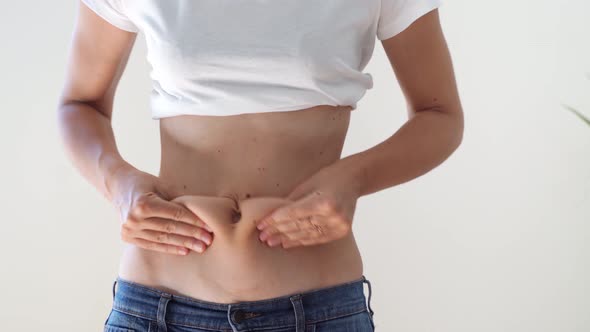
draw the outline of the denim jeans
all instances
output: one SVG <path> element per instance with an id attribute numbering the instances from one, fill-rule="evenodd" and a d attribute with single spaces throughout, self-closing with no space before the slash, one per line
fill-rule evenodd
<path id="1" fill-rule="evenodd" d="M 104 324 L 104 332 L 227 332 L 250 331 L 279 332 L 373 332 L 375 328 L 371 306 L 371 284 L 363 275 L 360 279 L 346 283 L 294 294 L 263 300 L 238 302 L 230 304 L 216 303 L 168 293 L 164 291 L 117 277 L 113 284 L 113 299 L 112 308 Z M 369 292 L 368 302 L 364 294 L 364 283 L 367 283 Z"/>

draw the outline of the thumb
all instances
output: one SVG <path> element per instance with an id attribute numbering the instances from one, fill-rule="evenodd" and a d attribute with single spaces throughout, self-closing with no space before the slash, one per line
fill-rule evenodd
<path id="1" fill-rule="evenodd" d="M 293 201 L 297 201 L 308 195 L 309 193 L 314 191 L 315 189 L 313 185 L 309 184 L 309 182 L 303 182 L 298 185 L 290 192 L 286 198 Z"/>
<path id="2" fill-rule="evenodd" d="M 160 182 L 157 187 L 157 192 L 166 200 L 170 201 L 180 196 L 184 195 L 184 192 L 180 190 L 179 186 L 175 184 L 164 182 Z"/>
<path id="3" fill-rule="evenodd" d="M 314 193 L 310 193 L 302 198 L 289 204 L 280 207 L 274 210 L 269 214 L 260 220 L 258 224 L 259 225 L 258 229 L 261 229 L 269 225 L 274 223 L 303 218 L 316 214 L 315 211 L 315 197 Z"/>

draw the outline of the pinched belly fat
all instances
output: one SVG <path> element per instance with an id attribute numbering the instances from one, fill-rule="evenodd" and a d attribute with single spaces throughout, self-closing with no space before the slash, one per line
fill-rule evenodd
<path id="1" fill-rule="evenodd" d="M 226 197 L 191 195 L 182 195 L 171 200 L 183 205 L 210 226 L 213 232 L 213 240 L 210 246 L 202 253 L 191 251 L 186 257 L 150 251 L 131 245 L 126 247 L 120 267 L 119 276 L 177 294 L 214 302 L 229 303 L 264 299 L 335 284 L 361 277 L 362 265 L 360 255 L 352 234 L 342 239 L 325 244 L 284 249 L 280 246 L 270 247 L 258 239 L 259 231 L 255 226 L 258 220 L 280 207 L 293 202 L 286 199 L 275 197 L 255 197 L 238 201 Z"/>

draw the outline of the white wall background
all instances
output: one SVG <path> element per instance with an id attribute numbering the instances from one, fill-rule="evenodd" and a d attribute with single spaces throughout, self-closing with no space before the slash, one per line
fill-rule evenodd
<path id="1" fill-rule="evenodd" d="M 378 331 L 431 332 L 585 332 L 590 328 L 590 127 L 559 105 L 566 102 L 590 116 L 590 50 L 590 3 L 586 0 L 446 1 L 440 9 L 442 24 L 451 51 L 465 114 L 464 143 L 443 165 L 412 181 L 360 199 L 354 229 L 365 261 L 365 274 L 373 284 L 372 302 Z M 0 54 L 0 108 L 4 117 L 0 123 L 2 225 L 0 291 L 0 319 L 3 331 L 100 331 L 112 303 L 111 289 L 122 247 L 115 210 L 68 163 L 59 144 L 55 115 L 57 99 L 62 85 L 67 50 L 76 13 L 77 1 L 49 2 L 4 1 L 0 5 L 0 37 L 3 42 Z M 150 87 L 143 35 L 139 37 L 118 91 L 114 124 L 118 145 L 124 157 L 140 169 L 157 174 L 160 151 L 157 122 L 149 118 L 147 98 Z M 379 41 L 372 60 L 365 71 L 373 74 L 375 87 L 366 94 L 353 116 L 344 156 L 371 147 L 392 134 L 407 119 L 403 97 Z"/>

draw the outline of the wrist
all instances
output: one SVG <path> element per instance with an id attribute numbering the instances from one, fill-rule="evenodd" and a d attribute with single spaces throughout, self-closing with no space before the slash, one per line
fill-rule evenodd
<path id="1" fill-rule="evenodd" d="M 360 162 L 359 155 L 352 155 L 345 158 L 341 159 L 342 167 L 344 170 L 346 184 L 347 182 L 350 187 L 351 191 L 359 198 L 364 195 L 364 190 L 366 182 L 366 169 Z"/>
<path id="2" fill-rule="evenodd" d="M 108 156 L 99 158 L 99 170 L 103 185 L 104 193 L 108 200 L 112 201 L 117 191 L 117 184 L 121 178 L 125 176 L 131 172 L 135 172 L 138 170 L 130 164 L 126 162 L 123 158 L 117 157 Z"/>

